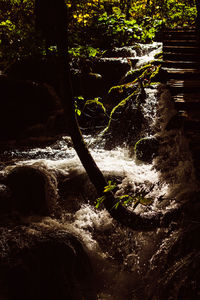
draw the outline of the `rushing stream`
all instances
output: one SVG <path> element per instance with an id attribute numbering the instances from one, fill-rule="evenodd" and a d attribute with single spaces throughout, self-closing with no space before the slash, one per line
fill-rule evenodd
<path id="1" fill-rule="evenodd" d="M 54 144 L 45 148 L 38 148 L 26 150 L 5 151 L 2 155 L 5 161 L 0 174 L 2 179 L 16 166 L 35 166 L 44 169 L 56 178 L 55 187 L 59 195 L 62 210 L 60 218 L 30 216 L 25 218 L 31 227 L 41 230 L 62 230 L 72 233 L 81 240 L 91 260 L 94 271 L 95 286 L 97 291 L 97 299 L 106 300 L 121 300 L 160 299 L 151 297 L 153 289 L 148 271 L 155 270 L 162 263 L 161 256 L 165 259 L 166 249 L 170 249 L 179 235 L 179 231 L 171 225 L 167 228 L 159 228 L 153 231 L 136 231 L 123 227 L 113 220 L 103 206 L 97 210 L 93 204 L 97 196 L 95 190 L 89 181 L 68 137 L 64 136 Z M 100 136 L 85 136 L 86 141 L 97 164 L 107 178 L 117 182 L 118 186 L 116 196 L 127 194 L 133 195 L 141 191 L 145 191 L 145 195 L 153 200 L 152 204 L 147 206 L 139 205 L 134 210 L 138 213 L 147 215 L 161 213 L 175 209 L 187 202 L 198 189 L 198 185 L 196 181 L 192 159 L 187 142 L 181 129 L 165 130 L 166 126 L 171 118 L 176 112 L 170 99 L 170 94 L 164 85 L 158 84 L 145 89 L 147 97 L 142 106 L 142 111 L 147 124 L 144 135 L 148 137 L 154 136 L 159 142 L 159 150 L 158 154 L 151 163 L 143 163 L 135 158 L 133 146 L 120 146 L 110 150 L 104 150 L 104 139 Z M 145 45 L 143 54 L 140 58 L 137 67 L 152 59 L 152 55 L 160 51 L 160 45 L 150 47 L 151 51 Z M 6 186 L 2 184 L 0 188 L 4 191 Z"/>

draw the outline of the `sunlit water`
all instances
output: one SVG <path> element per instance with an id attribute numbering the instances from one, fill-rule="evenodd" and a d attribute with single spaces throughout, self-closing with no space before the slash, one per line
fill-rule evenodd
<path id="1" fill-rule="evenodd" d="M 95 161 L 107 178 L 118 178 L 118 188 L 117 195 L 134 194 L 140 191 L 146 191 L 146 197 L 153 198 L 153 203 L 149 206 L 138 205 L 136 211 L 140 214 L 163 213 L 178 206 L 189 199 L 191 192 L 198 190 L 192 161 L 187 142 L 181 130 L 165 130 L 166 125 L 175 112 L 171 102 L 169 93 L 163 85 L 146 89 L 147 98 L 142 108 L 144 116 L 149 125 L 146 131 L 146 136 L 156 136 L 160 143 L 159 154 L 150 165 L 136 160 L 131 147 L 119 147 L 108 151 L 103 148 L 104 143 L 100 137 L 85 136 Z M 98 299 L 104 300 L 145 299 L 142 282 L 142 278 L 150 267 L 151 259 L 155 253 L 165 245 L 166 241 L 165 236 L 167 229 L 160 229 L 148 232 L 137 232 L 119 225 L 113 220 L 105 209 L 96 209 L 89 198 L 84 201 L 80 198 L 73 201 L 79 201 L 80 205 L 75 212 L 63 210 L 61 219 L 44 218 L 36 219 L 29 216 L 29 222 L 40 228 L 63 229 L 73 233 L 81 239 L 91 258 L 95 272 L 98 295 Z M 69 137 L 63 137 L 50 147 L 33 149 L 26 151 L 10 151 L 3 154 L 14 161 L 0 172 L 2 177 L 9 173 L 11 169 L 17 165 L 35 165 L 42 166 L 55 175 L 58 179 L 62 177 L 66 180 L 80 176 L 84 176 L 85 172 L 73 148 Z M 143 56 L 140 60 L 140 66 L 153 58 L 155 51 L 159 52 L 161 45 L 153 45 L 149 49 L 148 45 L 143 47 Z M 85 191 L 90 181 L 86 178 L 83 182 Z M 69 195 L 65 201 L 72 201 Z"/>

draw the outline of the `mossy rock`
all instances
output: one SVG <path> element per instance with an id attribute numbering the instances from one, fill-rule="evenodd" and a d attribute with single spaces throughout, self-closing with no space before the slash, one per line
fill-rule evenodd
<path id="1" fill-rule="evenodd" d="M 87 100 L 81 110 L 81 114 L 78 117 L 79 124 L 80 126 L 84 131 L 85 132 L 90 133 L 94 133 L 99 131 L 106 127 L 106 126 L 108 122 L 108 116 L 106 112 L 106 110 L 102 102 L 101 103 L 98 99 L 94 99 L 92 100 Z"/>
<path id="2" fill-rule="evenodd" d="M 165 82 L 167 80 L 168 76 L 168 74 L 166 70 L 163 70 L 162 66 L 160 65 L 159 64 L 156 68 L 156 69 L 152 74 L 150 77 L 151 82 Z"/>
<path id="3" fill-rule="evenodd" d="M 108 89 L 114 85 L 118 84 L 122 77 L 129 71 L 131 67 L 127 59 L 121 58 L 100 58 L 102 59 L 97 59 L 93 61 L 92 69 L 94 73 L 97 73 L 102 75 L 103 82 L 104 86 Z"/>
<path id="4" fill-rule="evenodd" d="M 104 102 L 105 102 L 105 106 L 109 108 L 108 109 L 119 104 L 121 101 L 129 96 L 135 91 L 137 87 L 137 83 L 127 83 L 129 84 L 124 84 L 116 86 L 114 86 L 109 90 L 108 94 L 105 99 Z"/>
<path id="5" fill-rule="evenodd" d="M 163 57 L 163 52 L 162 51 L 160 52 L 156 54 L 155 54 L 154 58 L 157 59 L 162 59 Z"/>
<path id="6" fill-rule="evenodd" d="M 104 89 L 103 80 L 101 74 L 89 72 L 86 72 L 78 70 L 78 72 L 73 72 L 71 77 L 71 81 L 74 94 L 74 96 L 77 96 L 82 95 L 87 98 L 91 98 L 96 97 L 102 95 Z"/>
<path id="7" fill-rule="evenodd" d="M 106 143 L 105 147 L 108 149 L 113 149 L 111 148 L 124 144 L 122 143 L 131 144 L 136 142 L 139 137 L 139 135 L 145 122 L 143 115 L 137 103 L 137 93 L 136 91 L 119 103 L 112 111 L 110 115 L 110 119 L 107 128 L 104 133 L 106 139 Z"/>
<path id="8" fill-rule="evenodd" d="M 157 139 L 153 137 L 147 137 L 140 139 L 135 145 L 135 154 L 137 159 L 144 162 L 151 162 L 154 157 L 158 154 L 159 143 Z"/>
<path id="9" fill-rule="evenodd" d="M 136 80 L 140 77 L 142 80 L 145 77 L 147 72 L 151 72 L 152 65 L 150 64 L 148 64 L 140 68 L 135 70 L 131 70 L 126 74 L 122 80 L 122 83 L 127 83 L 132 82 Z"/>

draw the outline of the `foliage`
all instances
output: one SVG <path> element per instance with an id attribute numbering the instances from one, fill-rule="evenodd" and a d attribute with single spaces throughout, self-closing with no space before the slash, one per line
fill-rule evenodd
<path id="1" fill-rule="evenodd" d="M 128 206 L 133 204 L 133 209 L 134 209 L 140 204 L 145 206 L 151 204 L 153 200 L 152 198 L 146 197 L 147 194 L 148 193 L 143 190 L 140 190 L 142 191 L 136 193 L 133 195 L 123 195 L 116 198 L 116 202 L 117 203 L 113 204 L 113 208 L 117 209 L 120 204 L 124 206 Z M 116 183 L 112 183 L 112 181 L 108 181 L 108 185 L 104 187 L 104 189 L 103 193 L 106 194 L 106 193 L 114 191 L 117 187 L 117 185 Z M 107 196 L 103 195 L 96 200 L 96 208 L 99 208 L 101 204 L 105 201 L 106 197 Z"/>
<path id="2" fill-rule="evenodd" d="M 84 46 L 78 45 L 77 47 L 73 47 L 69 49 L 69 54 L 70 54 L 75 57 L 80 56 L 86 58 L 94 57 L 100 55 L 101 53 L 100 49 L 99 48 L 95 48 L 90 46 Z"/>
<path id="3" fill-rule="evenodd" d="M 0 17 L 1 15 L 0 24 L 0 57 L 2 58 L 0 62 L 0 68 L 5 69 L 9 64 L 14 62 L 31 54 L 36 55 L 41 55 L 44 50 L 44 43 L 35 32 L 34 23 L 34 16 L 33 12 L 34 8 L 34 0 L 22 0 L 24 1 L 16 0 L 5 0 L 0 2 Z"/>
<path id="4" fill-rule="evenodd" d="M 130 20 L 126 20 L 124 15 L 119 13 L 115 13 L 111 15 L 107 15 L 107 13 L 102 14 L 97 20 L 96 30 L 98 33 L 103 39 L 104 43 L 106 42 L 106 44 L 101 46 L 103 46 L 109 48 L 109 47 L 118 46 L 122 46 L 127 45 L 135 41 L 139 41 L 142 34 L 142 28 L 138 25 L 134 19 Z"/>
<path id="5" fill-rule="evenodd" d="M 106 48 L 114 46 L 126 45 L 136 41 L 144 42 L 148 42 L 155 38 L 158 31 L 164 26 L 170 27 L 194 25 L 195 21 L 196 13 L 195 1 L 187 1 L 167 0 L 155 0 L 151 1 L 145 0 L 128 1 L 110 0 L 94 0 L 74 1 L 67 0 L 72 10 L 72 15 L 70 27 L 74 33 L 72 39 L 74 43 L 79 43 L 84 44 L 83 40 L 99 47 Z"/>
<path id="6" fill-rule="evenodd" d="M 76 56 L 80 55 L 88 57 L 93 57 L 101 54 L 101 51 L 114 46 L 120 46 L 130 44 L 136 42 L 148 42 L 154 39 L 158 31 L 164 26 L 170 27 L 194 25 L 196 14 L 195 0 L 186 1 L 176 0 L 135 0 L 137 1 L 126 0 L 122 1 L 118 0 L 66 0 L 66 4 L 68 8 L 68 20 L 66 20 L 66 25 L 68 22 L 68 31 L 70 48 L 70 53 Z M 1 0 L 0 5 L 0 56 L 1 54 L 0 68 L 5 69 L 10 63 L 30 55 L 46 55 L 44 41 L 35 33 L 34 0 Z"/>
<path id="7" fill-rule="evenodd" d="M 81 102 L 79 101 L 83 102 L 84 101 L 84 97 L 80 96 L 76 97 L 75 96 L 74 103 L 75 109 L 75 113 L 79 116 L 80 116 L 82 112 L 80 108 L 79 107 L 78 102 Z"/>

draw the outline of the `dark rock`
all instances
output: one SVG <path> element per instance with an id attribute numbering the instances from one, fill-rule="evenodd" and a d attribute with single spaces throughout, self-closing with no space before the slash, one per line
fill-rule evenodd
<path id="1" fill-rule="evenodd" d="M 33 58 L 29 57 L 18 61 L 13 64 L 7 69 L 6 73 L 10 79 L 17 80 L 28 80 L 39 83 L 46 83 L 56 88 L 57 92 L 59 89 L 59 69 L 57 61 L 57 58 L 52 55 L 52 56 L 47 59 L 48 58 Z"/>
<path id="2" fill-rule="evenodd" d="M 92 68 L 93 72 L 101 74 L 103 78 L 103 82 L 107 89 L 114 85 L 118 84 L 121 78 L 125 75 L 128 70 L 130 70 L 131 66 L 127 59 L 125 58 L 103 58 L 99 59 L 96 59 L 93 63 Z"/>
<path id="3" fill-rule="evenodd" d="M 82 129 L 86 132 L 92 133 L 97 132 L 105 128 L 108 122 L 108 117 L 106 113 L 106 111 L 103 105 L 100 101 L 96 100 L 88 100 L 85 104 L 82 110 L 81 114 L 78 118 L 79 124 Z"/>
<path id="4" fill-rule="evenodd" d="M 152 75 L 152 65 L 150 64 L 148 64 L 143 66 L 139 69 L 132 69 L 128 72 L 123 77 L 121 81 L 121 82 L 125 84 L 126 83 L 132 82 L 139 78 L 139 76 L 142 80 L 143 79 L 147 76 L 147 72 L 149 75 L 149 77 L 151 73 Z"/>
<path id="5" fill-rule="evenodd" d="M 29 166 L 15 167 L 6 178 L 6 184 L 10 189 L 12 193 L 12 199 L 9 206 L 9 202 L 8 204 L 7 210 L 13 211 L 17 211 L 22 214 L 28 215 L 33 214 L 45 215 L 54 214 L 56 210 L 57 190 L 57 182 L 55 177 L 43 167 Z"/>
<path id="6" fill-rule="evenodd" d="M 58 185 L 60 200 L 60 204 L 64 210 L 68 211 L 66 212 L 74 213 L 80 209 L 83 203 L 85 204 L 89 202 L 92 205 L 94 205 L 95 201 L 98 197 L 98 196 L 95 189 L 93 185 L 90 181 L 86 173 L 80 170 L 77 172 L 72 172 L 72 173 L 69 178 L 64 178 L 64 180 L 59 180 L 59 184 Z"/>
<path id="7" fill-rule="evenodd" d="M 166 130 L 168 131 L 170 130 L 179 129 L 183 128 L 185 119 L 186 118 L 180 115 L 177 114 L 171 118 L 166 126 Z"/>
<path id="8" fill-rule="evenodd" d="M 145 137 L 147 138 L 143 138 L 136 143 L 135 146 L 135 150 L 136 158 L 139 160 L 146 162 L 151 162 L 154 157 L 158 154 L 159 143 L 157 139 L 153 137 Z"/>
<path id="9" fill-rule="evenodd" d="M 97 73 L 89 72 L 88 74 L 86 71 L 86 73 L 79 71 L 77 72 L 72 72 L 71 79 L 71 80 L 73 91 L 74 96 L 82 96 L 85 98 L 93 98 L 99 96 L 101 96 L 104 89 L 103 80 L 101 75 Z"/>
<path id="10" fill-rule="evenodd" d="M 59 100 L 56 95 L 51 88 L 46 85 L 37 84 L 33 82 L 23 81 L 17 81 L 11 80 L 5 77 L 1 77 L 0 80 L 1 105 L 0 116 L 0 139 L 4 140 L 14 138 L 16 139 L 23 136 L 25 130 L 29 127 L 35 125 L 39 123 L 46 123 L 49 117 L 54 114 L 57 109 L 59 109 Z"/>
<path id="11" fill-rule="evenodd" d="M 82 245 L 78 239 L 65 231 L 57 230 L 52 230 L 46 229 L 42 231 L 39 227 L 18 226 L 8 230 L 5 228 L 0 228 L 0 232 L 3 239 L 0 245 L 0 299 L 9 300 L 41 300 L 45 299 L 52 300 L 62 300 L 66 299 L 73 300 L 81 300 L 83 299 L 92 300 L 96 299 L 93 287 L 92 270 L 89 258 L 84 250 Z"/>
<path id="12" fill-rule="evenodd" d="M 167 81 L 168 75 L 167 71 L 162 68 L 163 67 L 159 67 L 158 66 L 157 71 L 153 72 L 150 78 L 152 82 L 161 82 L 165 83 Z"/>
<path id="13" fill-rule="evenodd" d="M 167 239 L 169 243 L 165 243 L 165 247 L 161 246 L 156 255 L 151 260 L 152 267 L 148 273 L 146 282 L 151 284 L 146 284 L 147 296 L 148 299 L 181 299 L 185 300 L 190 299 L 199 299 L 200 273 L 199 275 L 200 261 L 200 244 L 198 236 L 199 236 L 199 216 L 197 220 L 193 218 L 193 222 L 187 223 L 187 227 L 181 228 L 177 231 L 173 232 Z"/>

